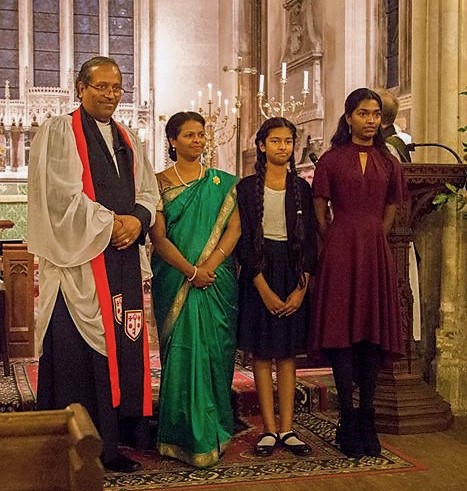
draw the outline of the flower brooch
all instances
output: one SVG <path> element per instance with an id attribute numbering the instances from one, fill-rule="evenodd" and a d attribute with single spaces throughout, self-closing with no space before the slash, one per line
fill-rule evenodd
<path id="1" fill-rule="evenodd" d="M 215 185 L 219 185 L 221 182 L 220 178 L 218 176 L 214 176 L 212 179 L 212 181 Z"/>

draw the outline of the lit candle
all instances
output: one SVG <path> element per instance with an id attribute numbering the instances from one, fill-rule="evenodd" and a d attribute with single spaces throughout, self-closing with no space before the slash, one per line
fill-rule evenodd
<path id="1" fill-rule="evenodd" d="M 194 111 L 195 109 L 195 100 L 191 100 L 190 105 L 191 107 L 191 111 Z"/>
<path id="2" fill-rule="evenodd" d="M 218 90 L 217 93 L 218 100 L 217 105 L 219 107 L 221 107 L 222 99 L 222 94 L 221 90 Z"/>
<path id="3" fill-rule="evenodd" d="M 286 62 L 282 62 L 282 75 L 281 77 L 284 81 L 286 78 L 287 67 Z"/>
<path id="4" fill-rule="evenodd" d="M 201 108 L 201 104 L 202 92 L 200 89 L 198 92 L 198 107 Z"/>
<path id="5" fill-rule="evenodd" d="M 224 98 L 224 106 L 226 116 L 228 114 L 229 100 L 227 97 L 225 100 Z"/>
<path id="6" fill-rule="evenodd" d="M 212 83 L 208 83 L 208 101 L 212 101 Z"/>
<path id="7" fill-rule="evenodd" d="M 262 93 L 264 92 L 264 74 L 260 74 L 259 79 L 259 92 Z"/>
<path id="8" fill-rule="evenodd" d="M 309 73 L 306 69 L 303 73 L 304 74 L 303 85 L 303 89 L 304 91 L 308 91 L 309 83 Z"/>

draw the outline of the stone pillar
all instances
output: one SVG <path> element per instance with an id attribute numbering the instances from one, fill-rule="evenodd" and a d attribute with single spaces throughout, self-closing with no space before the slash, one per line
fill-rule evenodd
<path id="1" fill-rule="evenodd" d="M 22 124 L 16 125 L 14 122 L 11 127 L 10 136 L 11 160 L 11 170 L 16 172 L 25 165 L 24 148 L 24 132 Z"/>
<path id="2" fill-rule="evenodd" d="M 467 105 L 464 96 L 460 95 L 467 85 L 467 68 L 465 47 L 467 40 L 467 2 L 455 0 L 412 2 L 412 75 L 413 115 L 411 127 L 414 143 L 436 142 L 444 144 L 462 154 L 462 142 L 466 135 L 456 131 L 458 127 L 467 123 Z M 461 213 L 455 211 L 454 204 L 449 204 L 444 211 L 443 235 L 440 244 L 441 250 L 440 316 L 436 331 L 436 357 L 434 365 L 437 391 L 451 404 L 453 414 L 467 414 L 467 354 L 465 348 L 467 339 L 466 305 L 466 234 L 467 221 L 461 218 Z M 451 162 L 452 158 L 444 151 L 423 150 L 419 149 L 412 155 L 417 162 Z"/>
<path id="3" fill-rule="evenodd" d="M 413 141 L 417 143 L 442 143 L 461 153 L 461 136 L 457 131 L 460 115 L 465 113 L 465 97 L 459 94 L 467 84 L 466 56 L 464 47 L 467 42 L 467 10 L 465 1 L 451 0 L 435 1 L 429 0 L 425 2 L 412 1 L 412 93 L 413 97 L 412 126 Z M 413 155 L 415 162 L 431 162 L 452 163 L 453 159 L 443 150 L 428 150 L 418 149 Z"/>
<path id="4" fill-rule="evenodd" d="M 449 202 L 444 209 L 444 223 L 441 242 L 443 244 L 441 264 L 440 321 L 437 337 L 436 378 L 437 391 L 451 404 L 452 412 L 456 415 L 467 415 L 467 292 L 466 285 L 467 263 L 467 221 L 456 208 L 454 202 Z"/>

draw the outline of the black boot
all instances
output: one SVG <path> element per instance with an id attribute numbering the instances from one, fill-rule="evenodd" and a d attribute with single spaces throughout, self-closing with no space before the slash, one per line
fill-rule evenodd
<path id="1" fill-rule="evenodd" d="M 355 409 L 343 411 L 336 431 L 336 444 L 340 445 L 340 450 L 347 456 L 353 458 L 360 458 L 364 455 L 359 428 L 357 413 Z"/>
<path id="2" fill-rule="evenodd" d="M 358 410 L 358 421 L 363 449 L 364 455 L 378 457 L 381 453 L 381 445 L 377 435 L 375 423 L 375 412 L 374 408 L 364 409 L 362 408 Z"/>

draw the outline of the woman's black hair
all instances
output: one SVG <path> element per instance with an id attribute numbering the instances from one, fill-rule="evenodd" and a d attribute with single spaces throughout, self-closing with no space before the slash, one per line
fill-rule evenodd
<path id="1" fill-rule="evenodd" d="M 171 116 L 167 122 L 165 129 L 166 134 L 169 144 L 168 154 L 172 161 L 176 162 L 177 158 L 176 149 L 172 145 L 170 139 L 176 140 L 180 133 L 182 125 L 188 121 L 195 121 L 200 123 L 204 128 L 206 124 L 205 120 L 199 113 L 191 111 L 184 112 L 178 112 Z"/>
<path id="2" fill-rule="evenodd" d="M 382 102 L 380 96 L 374 91 L 368 88 L 358 88 L 348 95 L 345 102 L 345 110 L 338 122 L 337 129 L 331 139 L 331 146 L 333 147 L 345 144 L 351 141 L 352 136 L 349 125 L 346 120 L 346 116 L 351 116 L 362 100 L 376 100 L 380 109 L 382 110 Z M 386 146 L 380 125 L 373 139 L 373 145 L 378 148 L 386 152 L 390 152 Z"/>
<path id="3" fill-rule="evenodd" d="M 256 176 L 255 199 L 256 226 L 255 231 L 254 243 L 255 255 L 258 259 L 256 266 L 256 271 L 262 271 L 264 264 L 264 233 L 262 224 L 264 211 L 264 189 L 266 169 L 266 154 L 260 148 L 260 143 L 264 144 L 272 129 L 284 127 L 289 129 L 292 135 L 294 149 L 297 137 L 297 131 L 295 126 L 288 120 L 282 117 L 273 117 L 265 121 L 257 132 L 255 140 L 257 158 L 255 165 Z M 290 172 L 293 177 L 293 190 L 297 213 L 294 228 L 291 239 L 292 252 L 292 256 L 294 263 L 294 271 L 301 287 L 305 285 L 304 270 L 304 261 L 305 239 L 302 208 L 302 202 L 295 162 L 294 152 L 293 150 L 289 163 Z"/>

